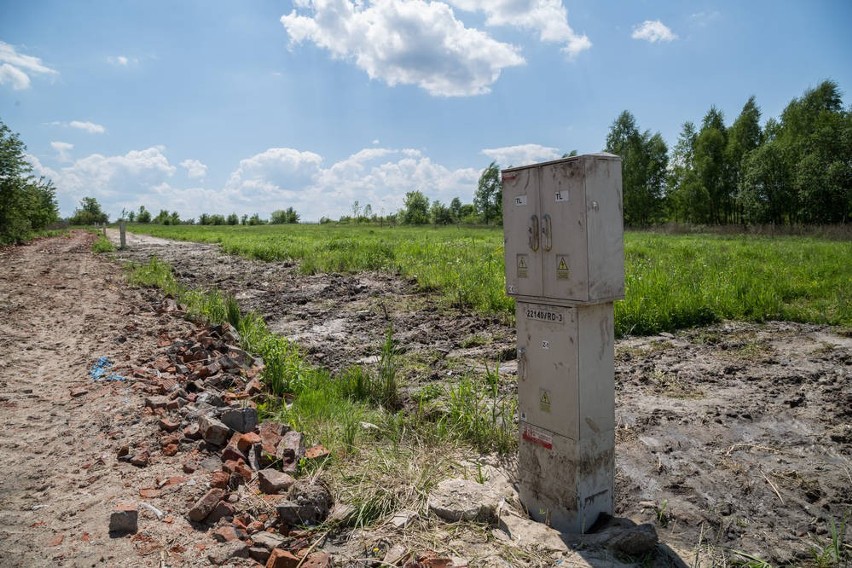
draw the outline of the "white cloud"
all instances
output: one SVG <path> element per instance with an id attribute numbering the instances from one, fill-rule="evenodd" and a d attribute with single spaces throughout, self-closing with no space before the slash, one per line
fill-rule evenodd
<path id="1" fill-rule="evenodd" d="M 333 57 L 352 61 L 373 79 L 379 79 L 390 85 L 416 85 L 435 96 L 467 96 L 487 93 L 504 68 L 524 64 L 517 47 L 497 41 L 481 31 L 469 28 L 456 18 L 451 8 L 443 2 L 418 0 L 374 0 L 368 4 L 360 0 L 295 0 L 295 10 L 280 19 L 294 45 L 309 41 L 329 51 Z M 301 15 L 296 9 L 305 10 L 309 15 Z"/>
<path id="2" fill-rule="evenodd" d="M 190 159 L 182 160 L 179 165 L 187 170 L 187 176 L 190 178 L 203 178 L 206 174 L 207 170 L 207 166 L 198 160 Z"/>
<path id="3" fill-rule="evenodd" d="M 483 149 L 482 153 L 494 161 L 503 168 L 521 166 L 560 158 L 562 154 L 555 148 L 543 146 L 536 144 L 524 144 L 513 146 L 489 149 Z"/>
<path id="4" fill-rule="evenodd" d="M 70 122 L 67 126 L 77 129 L 83 130 L 89 133 L 94 134 L 100 134 L 105 133 L 106 130 L 104 126 L 94 123 L 86 121 L 79 121 L 75 120 Z"/>
<path id="5" fill-rule="evenodd" d="M 94 196 L 114 219 L 122 209 L 137 210 L 141 204 L 155 213 L 162 209 L 177 211 L 183 218 L 198 217 L 201 213 L 242 214 L 258 213 L 266 219 L 273 210 L 294 207 L 305 221 L 315 221 L 324 216 L 334 218 L 351 213 L 352 203 L 357 200 L 363 206 L 370 204 L 374 212 L 381 214 L 394 213 L 402 207 L 406 192 L 416 190 L 445 203 L 457 196 L 464 202 L 471 202 L 481 170 L 474 168 L 450 169 L 433 161 L 419 150 L 367 147 L 324 168 L 322 156 L 311 152 L 288 148 L 272 148 L 241 160 L 223 185 L 212 187 L 205 184 L 181 185 L 174 176 L 178 168 L 169 162 L 164 147 L 156 146 L 113 156 L 93 154 L 54 169 L 43 166 L 36 157 L 30 157 L 35 173 L 49 177 L 54 181 L 62 215 L 70 215 L 83 197 Z M 184 160 L 179 165 L 188 170 L 200 163 L 196 160 Z M 58 151 L 71 149 L 59 143 L 53 147 Z"/>
<path id="6" fill-rule="evenodd" d="M 53 141 L 49 144 L 58 152 L 58 160 L 62 162 L 66 162 L 70 161 L 69 152 L 71 150 L 74 148 L 74 144 L 58 141 Z"/>
<path id="7" fill-rule="evenodd" d="M 668 27 L 658 20 L 647 20 L 635 27 L 631 37 L 634 39 L 645 40 L 652 43 L 659 42 L 670 42 L 678 38 Z"/>
<path id="8" fill-rule="evenodd" d="M 569 57 L 573 57 L 583 51 L 591 48 L 592 44 L 588 37 L 574 32 L 567 21 L 567 12 L 561 0 L 447 0 L 452 5 L 467 11 L 483 11 L 486 16 L 486 26 L 511 26 L 538 31 L 541 41 L 565 44 L 562 49 Z"/>
<path id="9" fill-rule="evenodd" d="M 42 64 L 39 58 L 18 53 L 15 47 L 0 40 L 0 84 L 10 84 L 13 90 L 24 90 L 30 87 L 31 83 L 30 75 L 57 75 L 56 71 Z"/>

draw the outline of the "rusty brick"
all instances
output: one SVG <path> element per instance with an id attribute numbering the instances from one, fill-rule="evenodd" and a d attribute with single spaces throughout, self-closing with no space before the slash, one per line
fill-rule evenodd
<path id="1" fill-rule="evenodd" d="M 222 488 L 212 488 L 202 497 L 198 500 L 188 514 L 188 518 L 192 521 L 199 522 L 203 521 L 213 510 L 226 493 Z"/>
<path id="2" fill-rule="evenodd" d="M 272 551 L 266 563 L 266 568 L 297 568 L 299 565 L 300 559 L 288 551 L 277 548 Z"/>

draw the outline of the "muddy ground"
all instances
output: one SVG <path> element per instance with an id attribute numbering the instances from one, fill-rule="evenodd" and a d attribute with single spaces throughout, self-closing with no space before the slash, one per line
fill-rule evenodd
<path id="1" fill-rule="evenodd" d="M 726 565 L 733 549 L 780 565 L 806 565 L 829 541 L 829 526 L 852 513 L 852 339 L 847 332 L 822 326 L 772 322 L 760 325 L 732 323 L 652 337 L 620 339 L 616 344 L 617 516 L 655 524 L 661 539 L 681 560 L 667 556 L 663 565 Z M 133 559 L 142 565 L 157 565 L 157 558 L 139 555 L 140 542 L 108 538 L 103 531 L 111 502 L 168 479 L 168 459 L 141 471 L 115 461 L 114 449 L 139 420 L 139 395 L 124 384 L 92 385 L 86 371 L 100 354 L 131 360 L 150 360 L 160 334 L 180 334 L 188 324 L 158 313 L 156 293 L 126 289 L 117 263 L 89 254 L 86 236 L 46 241 L 0 253 L 0 331 L 8 340 L 0 344 L 0 402 L 3 406 L 0 547 L 3 565 L 123 565 L 115 560 Z M 514 330 L 511 322 L 448 308 L 436 297 L 419 293 L 413 283 L 389 274 L 302 276 L 294 265 L 258 262 L 220 254 L 215 246 L 131 236 L 129 250 L 117 254 L 118 259 L 140 262 L 154 254 L 170 262 L 184 285 L 219 288 L 236 296 L 244 310 L 260 311 L 273 329 L 299 342 L 313 362 L 337 371 L 355 362 L 374 361 L 389 324 L 405 353 L 404 376 L 409 390 L 494 367 L 499 360 L 505 390 L 514 389 Z M 151 551 L 194 565 L 185 551 L 210 544 L 177 516 L 172 524 L 155 523 L 148 537 L 161 545 Z M 175 502 L 195 498 L 192 475 L 173 488 Z M 69 389 L 84 386 L 89 393 L 71 398 Z"/>

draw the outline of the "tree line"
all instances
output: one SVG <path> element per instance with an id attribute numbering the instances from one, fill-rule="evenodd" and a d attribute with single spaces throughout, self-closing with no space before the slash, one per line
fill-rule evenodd
<path id="1" fill-rule="evenodd" d="M 750 97 L 733 123 L 726 125 L 723 113 L 713 105 L 698 126 L 689 121 L 684 123 L 675 146 L 670 152 L 660 134 L 640 131 L 630 111 L 623 111 L 611 125 L 604 149 L 623 158 L 623 192 L 625 225 L 641 227 L 667 221 L 702 224 L 841 224 L 849 222 L 852 211 L 852 110 L 844 107 L 839 87 L 834 81 L 825 81 L 789 103 L 778 118 L 769 118 L 761 128 L 761 112 L 754 97 Z"/>

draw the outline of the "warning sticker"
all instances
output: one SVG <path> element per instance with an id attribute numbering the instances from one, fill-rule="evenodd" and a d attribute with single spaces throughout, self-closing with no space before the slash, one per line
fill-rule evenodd
<path id="1" fill-rule="evenodd" d="M 517 196 L 514 198 L 514 202 L 515 206 L 526 206 L 528 202 L 527 197 L 526 195 L 520 195 L 522 196 Z"/>
<path id="2" fill-rule="evenodd" d="M 528 278 L 528 259 L 526 254 L 517 254 L 517 278 Z"/>
<path id="3" fill-rule="evenodd" d="M 564 190 L 563 191 L 559 191 L 555 193 L 555 201 L 558 202 L 566 202 L 569 200 L 569 196 L 568 191 Z"/>
<path id="4" fill-rule="evenodd" d="M 557 279 L 561 280 L 565 280 L 569 279 L 569 269 L 567 260 L 567 256 L 557 256 Z"/>
<path id="5" fill-rule="evenodd" d="M 538 445 L 546 449 L 550 450 L 553 448 L 552 437 L 550 434 L 538 428 L 528 425 L 524 425 L 522 436 L 523 440 L 533 444 Z"/>
<path id="6" fill-rule="evenodd" d="M 542 388 L 540 391 L 540 410 L 544 412 L 551 413 L 551 398 L 550 391 Z"/>

